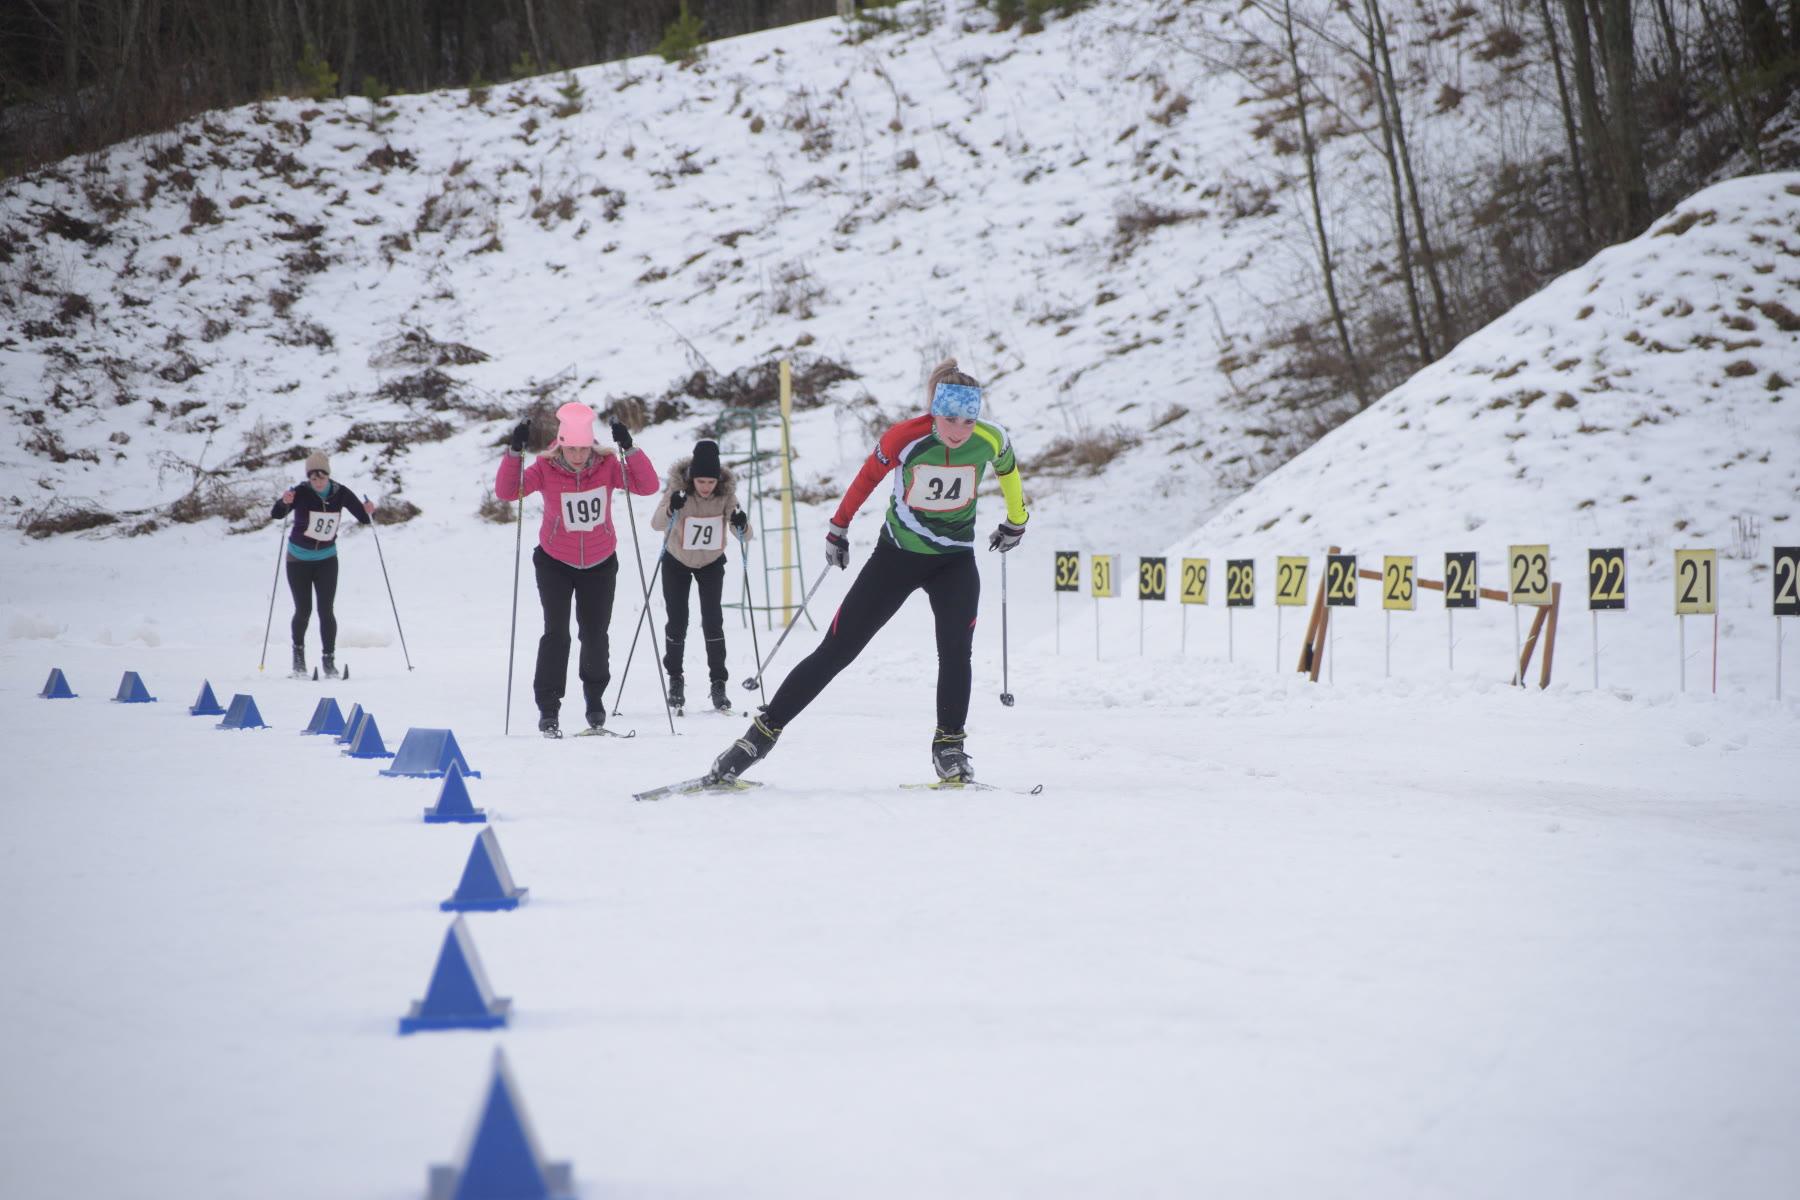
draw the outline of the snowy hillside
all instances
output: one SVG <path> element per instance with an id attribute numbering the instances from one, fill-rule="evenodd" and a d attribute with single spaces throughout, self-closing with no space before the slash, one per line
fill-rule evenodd
<path id="1" fill-rule="evenodd" d="M 1149 545 L 1177 537 L 1306 443 L 1315 415 L 1271 407 L 1286 361 L 1263 351 L 1296 297 L 1317 292 L 1293 161 L 1271 152 L 1250 81 L 1215 65 L 1240 18 L 1202 6 L 1098 5 L 1031 36 L 992 32 L 979 9 L 859 41 L 856 28 L 825 20 L 716 44 L 691 68 L 643 58 L 473 92 L 317 103 L 272 99 L 0 186 L 0 286 L 5 292 L 0 387 L 16 437 L 0 439 L 1 503 L 14 519 L 116 518 L 125 530 L 254 506 L 302 445 L 332 444 L 358 473 L 445 523 L 466 521 L 480 500 L 477 474 L 433 495 L 410 466 L 434 438 L 459 457 L 478 458 L 513 413 L 547 399 L 621 405 L 679 443 L 716 410 L 733 377 L 789 355 L 812 383 L 799 477 L 815 494 L 841 482 L 879 419 L 912 410 L 923 370 L 949 352 L 990 385 L 994 411 L 1034 462 L 1037 495 L 1065 494 L 1074 535 L 1098 538 L 1128 514 Z M 1437 165 L 1432 194 L 1453 211 L 1485 147 L 1561 137 L 1547 113 L 1521 93 L 1516 66 L 1483 59 L 1481 24 L 1462 17 L 1408 40 L 1420 155 Z M 1346 246 L 1382 236 L 1353 202 L 1381 178 L 1362 137 L 1329 145 Z M 1444 75 L 1467 96 L 1453 111 L 1435 112 L 1431 79 Z"/>
<path id="2" fill-rule="evenodd" d="M 1791 307 L 1800 286 L 1800 174 L 1753 177 L 1716 186 L 1686 202 L 1635 242 L 1612 248 L 1481 332 L 1288 464 L 1172 549 L 1171 554 L 1321 554 L 1331 544 L 1365 556 L 1420 555 L 1420 575 L 1442 579 L 1443 552 L 1478 550 L 1484 586 L 1507 590 L 1506 548 L 1514 544 L 1549 544 L 1552 575 L 1570 590 L 1568 621 L 1586 608 L 1588 548 L 1625 549 L 1629 612 L 1600 616 L 1617 671 L 1606 673 L 1612 683 L 1660 689 L 1679 679 L 1674 611 L 1674 549 L 1711 548 L 1720 554 L 1724 686 L 1773 695 L 1772 546 L 1800 546 L 1800 396 L 1793 390 L 1800 356 L 1800 316 Z M 1584 631 L 1563 649 L 1578 681 L 1592 678 L 1592 640 Z"/>

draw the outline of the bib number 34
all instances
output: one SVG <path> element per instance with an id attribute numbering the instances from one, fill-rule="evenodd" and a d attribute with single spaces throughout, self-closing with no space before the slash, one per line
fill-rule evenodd
<path id="1" fill-rule="evenodd" d="M 905 496 L 906 505 L 916 510 L 930 512 L 955 511 L 966 507 L 974 501 L 976 471 L 973 466 L 937 465 L 919 464 L 913 468 L 910 483 Z"/>

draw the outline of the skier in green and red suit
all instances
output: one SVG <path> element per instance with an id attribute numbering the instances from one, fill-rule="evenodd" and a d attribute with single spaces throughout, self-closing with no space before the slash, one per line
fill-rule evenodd
<path id="1" fill-rule="evenodd" d="M 819 646 L 791 671 L 751 728 L 716 759 L 708 783 L 727 783 L 767 755 L 782 731 L 861 651 L 915 590 L 924 589 L 933 610 L 938 651 L 937 726 L 931 745 L 934 768 L 942 781 L 967 782 L 974 778 L 963 742 L 972 684 L 971 653 L 981 586 L 975 559 L 976 492 L 984 467 L 994 466 L 1008 514 L 988 540 L 989 549 L 1006 552 L 1020 544 L 1028 517 L 1012 446 L 1004 429 L 980 419 L 982 388 L 950 359 L 936 367 L 927 384 L 931 412 L 887 429 L 849 487 L 829 525 L 826 554 L 829 566 L 848 567 L 850 521 L 883 477 L 893 474 L 892 494 L 877 545 L 850 588 Z"/>

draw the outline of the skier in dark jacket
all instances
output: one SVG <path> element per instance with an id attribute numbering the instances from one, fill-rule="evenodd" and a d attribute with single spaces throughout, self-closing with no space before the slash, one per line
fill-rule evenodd
<path id="1" fill-rule="evenodd" d="M 286 574 L 295 607 L 291 625 L 294 676 L 306 676 L 304 642 L 316 595 L 321 645 L 321 665 L 326 678 L 338 678 L 335 660 L 337 625 L 333 607 L 338 578 L 337 538 L 346 512 L 363 525 L 372 524 L 375 506 L 365 506 L 350 489 L 330 479 L 328 458 L 323 451 L 314 451 L 305 461 L 307 481 L 284 492 L 271 508 L 271 517 L 278 519 L 293 513 L 293 527 L 289 534 L 285 563 Z"/>

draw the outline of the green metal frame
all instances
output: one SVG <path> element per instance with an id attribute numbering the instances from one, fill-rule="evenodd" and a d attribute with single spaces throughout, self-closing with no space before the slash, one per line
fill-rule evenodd
<path id="1" fill-rule="evenodd" d="M 762 556 L 763 604 L 755 604 L 754 586 L 748 607 L 742 600 L 722 602 L 722 607 L 764 612 L 767 629 L 777 628 L 773 613 L 793 607 L 773 603 L 772 582 L 788 569 L 796 573 L 797 597 L 806 595 L 806 583 L 798 527 L 798 505 L 793 505 L 795 526 L 771 525 L 765 517 L 765 500 L 780 501 L 784 489 L 781 484 L 781 439 L 771 448 L 764 448 L 758 431 L 771 421 L 762 410 L 738 408 L 724 410 L 714 422 L 714 440 L 719 443 L 721 459 L 734 466 L 743 486 L 743 507 L 750 511 Z M 794 537 L 794 561 L 789 567 L 769 560 L 771 546 L 780 547 L 777 537 Z M 731 433 L 746 432 L 749 446 L 729 441 Z M 810 626 L 817 628 L 809 612 L 802 610 Z M 743 610 L 742 618 L 747 626 L 751 612 Z M 792 479 L 791 460 L 786 475 Z M 779 433 L 779 416 L 773 419 Z M 772 470 L 773 482 L 766 477 Z"/>

